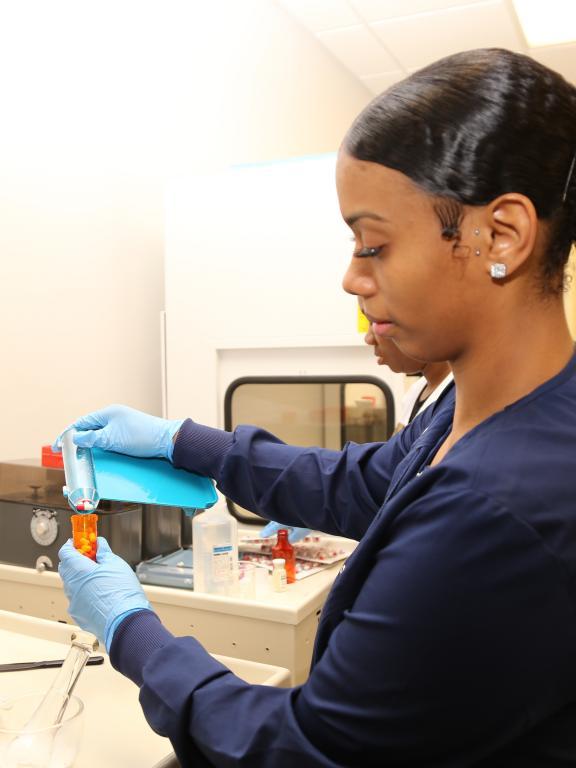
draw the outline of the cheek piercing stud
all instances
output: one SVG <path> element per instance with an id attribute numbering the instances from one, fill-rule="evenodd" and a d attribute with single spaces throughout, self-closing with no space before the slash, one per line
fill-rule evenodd
<path id="1" fill-rule="evenodd" d="M 497 279 L 503 279 L 505 276 L 506 278 L 507 270 L 506 264 L 496 262 L 498 263 L 493 263 L 490 267 L 490 274 L 492 278 Z"/>
<path id="2" fill-rule="evenodd" d="M 478 236 L 480 233 L 480 229 L 478 228 L 474 228 L 473 233 L 474 235 Z"/>
<path id="3" fill-rule="evenodd" d="M 481 253 L 480 249 L 475 249 L 475 251 L 474 252 L 476 256 L 480 256 Z"/>

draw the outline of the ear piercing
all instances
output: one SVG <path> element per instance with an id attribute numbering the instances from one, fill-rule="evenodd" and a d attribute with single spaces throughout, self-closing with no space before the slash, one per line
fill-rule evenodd
<path id="1" fill-rule="evenodd" d="M 490 274 L 493 279 L 502 279 L 506 277 L 507 272 L 507 268 L 506 264 L 497 262 L 490 265 Z"/>
<path id="2" fill-rule="evenodd" d="M 507 273 L 507 267 L 505 263 L 497 262 L 491 264 L 490 269 L 490 274 L 492 278 L 496 280 L 500 280 L 506 277 Z M 480 233 L 480 228 L 476 227 L 473 230 L 473 234 L 477 237 Z M 476 256 L 480 256 L 481 252 L 479 248 L 475 248 L 474 252 Z"/>
<path id="3" fill-rule="evenodd" d="M 477 236 L 480 234 L 480 229 L 477 227 L 473 229 L 473 233 L 476 237 Z M 476 256 L 480 256 L 481 252 L 479 248 L 476 248 L 474 252 Z"/>

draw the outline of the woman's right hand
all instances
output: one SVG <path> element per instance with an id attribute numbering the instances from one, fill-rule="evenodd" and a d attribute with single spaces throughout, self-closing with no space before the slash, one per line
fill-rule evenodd
<path id="1" fill-rule="evenodd" d="M 171 460 L 174 446 L 174 437 L 184 420 L 169 420 L 154 416 L 123 405 L 112 405 L 103 409 L 92 412 L 78 419 L 70 426 L 76 430 L 73 440 L 76 446 L 90 448 L 94 447 L 138 457 L 161 457 Z M 61 434 L 53 445 L 54 450 L 61 451 Z"/>

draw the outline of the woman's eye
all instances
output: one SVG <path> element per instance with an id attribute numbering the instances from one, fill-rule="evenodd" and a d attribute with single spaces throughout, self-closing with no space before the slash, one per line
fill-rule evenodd
<path id="1" fill-rule="evenodd" d="M 374 257 L 379 255 L 382 251 L 384 246 L 378 246 L 376 247 L 365 247 L 355 251 L 353 254 L 354 257 L 364 258 L 367 257 Z"/>

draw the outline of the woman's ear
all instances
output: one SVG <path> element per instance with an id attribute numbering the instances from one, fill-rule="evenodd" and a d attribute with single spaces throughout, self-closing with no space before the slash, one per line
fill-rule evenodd
<path id="1" fill-rule="evenodd" d="M 526 196 L 516 193 L 507 193 L 498 197 L 485 208 L 486 224 L 491 234 L 491 239 L 485 257 L 486 270 L 493 278 L 500 279 L 510 276 L 525 264 L 534 250 L 538 228 L 538 218 L 532 201 Z"/>

